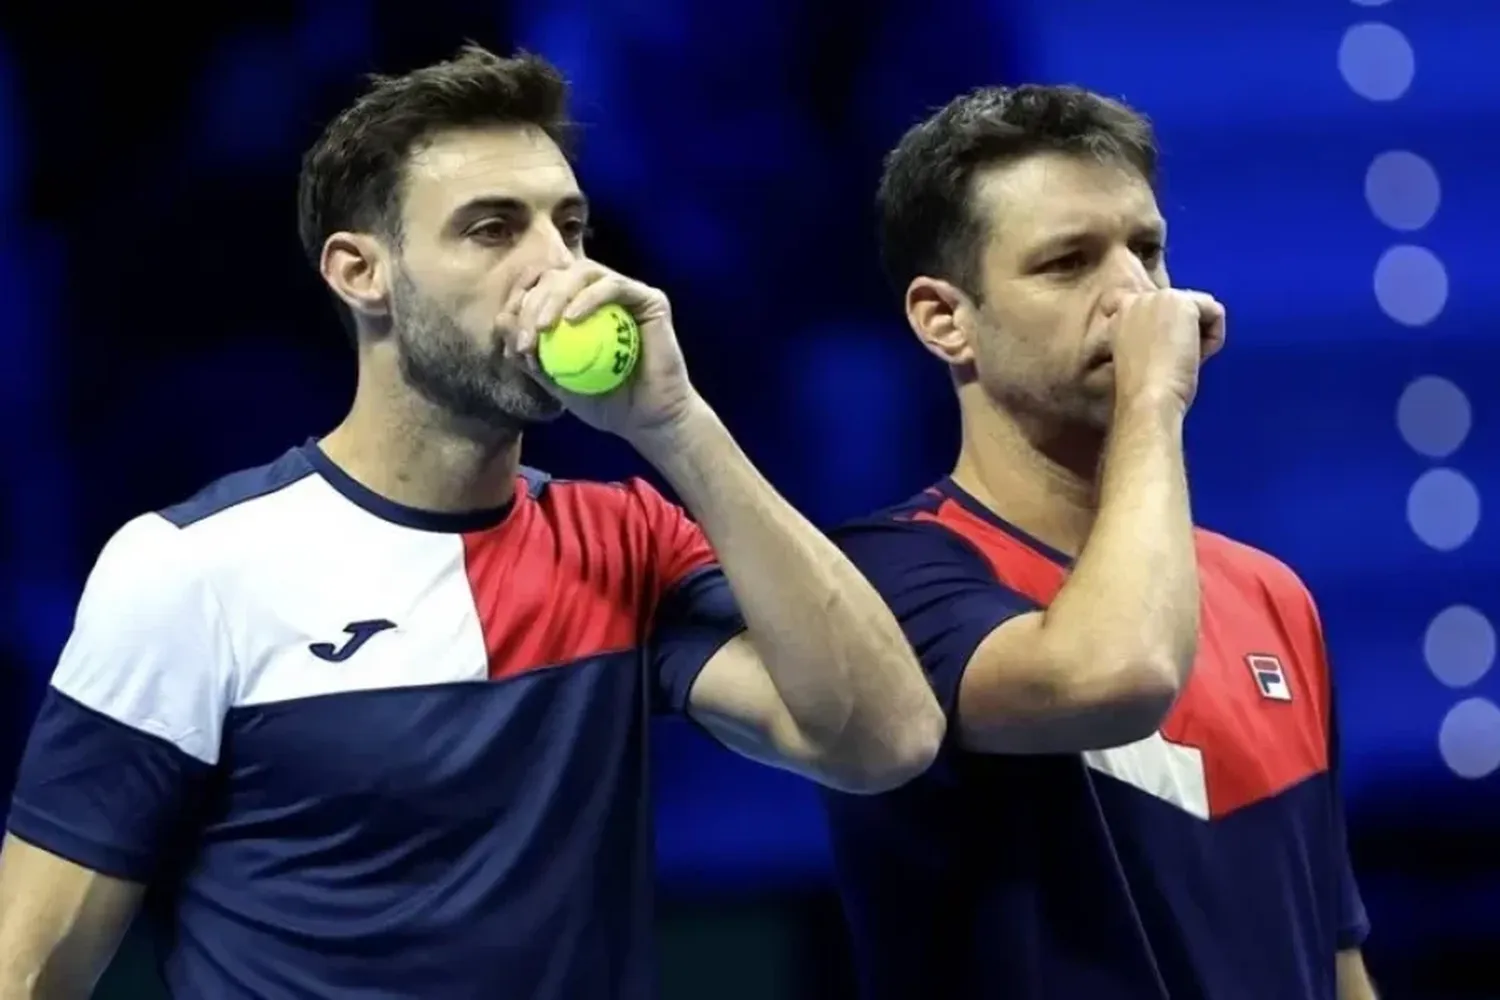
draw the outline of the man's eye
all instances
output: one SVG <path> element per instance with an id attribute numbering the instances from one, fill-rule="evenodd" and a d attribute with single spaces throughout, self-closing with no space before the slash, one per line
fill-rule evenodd
<path id="1" fill-rule="evenodd" d="M 586 221 L 579 219 L 566 220 L 559 225 L 559 229 L 565 241 L 571 246 L 582 245 L 592 234 L 592 230 Z"/>
<path id="2" fill-rule="evenodd" d="M 1068 273 L 1076 271 L 1085 266 L 1087 262 L 1085 255 L 1079 251 L 1075 251 L 1048 261 L 1043 265 L 1042 270 L 1049 273 Z"/>
<path id="3" fill-rule="evenodd" d="M 468 235 L 473 238 L 488 242 L 497 242 L 509 239 L 513 234 L 511 225 L 503 220 L 499 219 L 490 219 L 469 228 Z"/>
<path id="4" fill-rule="evenodd" d="M 1140 259 L 1149 265 L 1153 265 L 1157 263 L 1164 257 L 1165 247 L 1159 243 L 1151 242 L 1137 245 L 1134 251 Z"/>

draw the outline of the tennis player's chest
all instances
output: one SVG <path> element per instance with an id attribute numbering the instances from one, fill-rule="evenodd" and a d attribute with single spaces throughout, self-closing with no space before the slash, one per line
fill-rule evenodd
<path id="1" fill-rule="evenodd" d="M 291 815 L 333 831 L 361 810 L 379 812 L 395 822 L 490 820 L 534 802 L 540 791 L 596 780 L 594 762 L 612 760 L 642 738 L 635 728 L 645 684 L 633 623 L 621 647 L 561 660 L 549 659 L 558 638 L 575 634 L 548 612 L 555 594 L 574 594 L 550 567 L 500 578 L 512 603 L 499 630 L 486 621 L 484 602 L 504 604 L 507 598 L 494 584 L 482 601 L 464 550 L 458 544 L 403 551 L 398 547 L 348 554 L 330 571 L 247 579 L 235 605 L 249 622 L 237 637 L 242 645 L 221 756 L 231 809 L 242 817 Z M 496 661 L 516 663 L 520 655 L 527 669 L 497 677 Z M 328 558 L 306 561 L 332 567 Z"/>
<path id="2" fill-rule="evenodd" d="M 470 546 L 463 538 L 396 536 L 368 546 L 330 544 L 328 552 L 303 554 L 296 560 L 267 560 L 261 571 L 243 573 L 232 602 L 239 613 L 234 705 L 262 705 L 365 691 L 502 680 L 638 648 L 643 639 L 649 611 L 641 586 L 621 560 L 565 559 L 548 546 L 532 545 L 496 552 Z"/>
<path id="3" fill-rule="evenodd" d="M 1216 820 L 1275 796 L 1328 769 L 1327 686 L 1320 654 L 1286 633 L 1269 602 L 1249 602 L 1205 579 L 1198 655 L 1188 684 L 1156 734 L 1134 744 L 1084 754 L 1088 767 L 1131 785 L 1204 820 Z"/>
<path id="4" fill-rule="evenodd" d="M 299 830 L 337 835 L 377 818 L 385 829 L 437 828 L 433 824 L 500 821 L 518 814 L 543 815 L 555 799 L 587 801 L 590 789 L 608 781 L 606 772 L 644 749 L 644 696 L 631 665 L 620 656 L 566 669 L 546 671 L 505 683 L 478 682 L 366 690 L 287 702 L 236 707 L 227 716 L 220 764 L 228 808 L 237 821 L 287 823 Z"/>

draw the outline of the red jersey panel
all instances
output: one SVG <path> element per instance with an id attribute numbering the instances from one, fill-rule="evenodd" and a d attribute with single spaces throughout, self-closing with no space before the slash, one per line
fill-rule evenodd
<path id="1" fill-rule="evenodd" d="M 464 536 L 466 565 L 489 657 L 492 680 L 633 648 L 656 615 L 659 600 L 694 572 L 714 565 L 714 555 L 700 529 L 679 509 L 643 480 L 615 483 L 551 481 L 545 504 L 533 497 L 525 479 L 519 479 L 513 511 L 501 525 Z"/>

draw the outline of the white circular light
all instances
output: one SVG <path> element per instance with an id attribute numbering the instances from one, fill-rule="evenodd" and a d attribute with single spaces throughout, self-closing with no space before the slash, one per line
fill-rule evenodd
<path id="1" fill-rule="evenodd" d="M 1374 292 L 1381 309 L 1394 321 L 1410 327 L 1425 326 L 1437 318 L 1445 306 L 1448 294 L 1448 279 L 1445 268 L 1435 254 L 1425 248 L 1411 245 L 1400 245 L 1389 248 L 1380 258 L 1374 272 Z"/>
<path id="2" fill-rule="evenodd" d="M 1399 398 L 1396 417 L 1398 429 L 1405 442 L 1416 452 L 1430 458 L 1446 458 L 1462 445 L 1471 428 L 1472 418 L 1470 403 L 1461 389 L 1451 381 L 1437 376 L 1422 376 L 1409 384 Z"/>
<path id="3" fill-rule="evenodd" d="M 1390 151 L 1376 156 L 1367 170 L 1365 181 L 1365 195 L 1375 217 L 1390 228 L 1402 231 L 1416 231 L 1427 225 L 1436 214 L 1441 200 L 1441 187 L 1435 168 L 1425 158 L 1407 151 Z"/>
<path id="4" fill-rule="evenodd" d="M 1431 469 L 1418 478 L 1410 490 L 1407 505 L 1407 517 L 1412 530 L 1423 543 L 1438 551 L 1452 551 L 1466 543 L 1477 528 L 1480 517 L 1480 497 L 1474 485 L 1459 472 L 1445 468 Z"/>
<path id="5" fill-rule="evenodd" d="M 1500 768 L 1500 706 L 1484 698 L 1471 698 L 1458 703 L 1445 715 L 1439 733 L 1439 750 L 1447 766 L 1458 776 L 1468 779 L 1478 779 L 1486 777 Z"/>
<path id="6" fill-rule="evenodd" d="M 1423 644 L 1424 658 L 1430 670 L 1439 681 L 1452 688 L 1463 688 L 1478 683 L 1493 665 L 1496 655 L 1496 632 L 1489 620 L 1477 609 L 1463 605 L 1456 605 L 1446 609 L 1433 618 L 1426 631 Z"/>
<path id="7" fill-rule="evenodd" d="M 1414 79 L 1415 57 L 1410 43 L 1400 31 L 1388 24 L 1369 22 L 1353 26 L 1345 32 L 1338 51 L 1338 68 L 1347 85 L 1358 95 L 1372 101 L 1393 101 L 1405 94 Z"/>

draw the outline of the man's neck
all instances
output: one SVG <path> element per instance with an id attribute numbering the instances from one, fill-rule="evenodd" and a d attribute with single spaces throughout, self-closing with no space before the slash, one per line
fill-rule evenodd
<path id="1" fill-rule="evenodd" d="M 353 406 L 342 423 L 319 442 L 324 453 L 347 474 L 373 492 L 404 506 L 435 512 L 468 512 L 502 507 L 513 498 L 520 459 L 520 434 L 486 434 L 454 426 L 454 422 L 403 384 L 394 385 L 362 369 Z"/>
<path id="2" fill-rule="evenodd" d="M 1029 535 L 1070 556 L 1077 556 L 1087 538 L 1097 513 L 1097 474 L 1103 439 L 1087 432 L 1049 438 L 1037 429 L 1030 429 L 988 400 L 961 400 L 963 441 L 953 476 L 955 483 L 988 508 Z"/>

